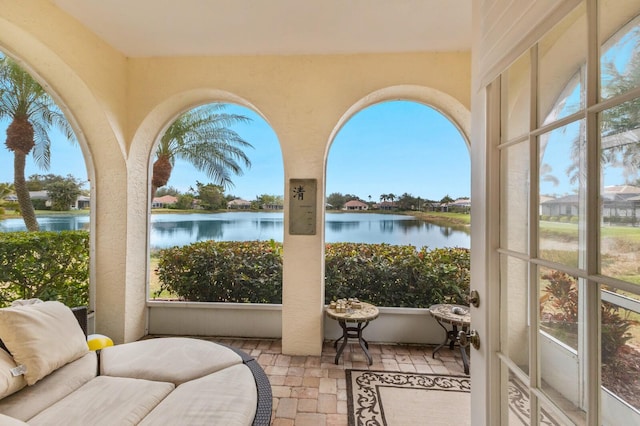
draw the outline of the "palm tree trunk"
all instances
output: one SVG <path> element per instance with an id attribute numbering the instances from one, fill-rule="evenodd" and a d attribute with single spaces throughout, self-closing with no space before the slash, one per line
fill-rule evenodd
<path id="1" fill-rule="evenodd" d="M 14 186 L 22 216 L 28 231 L 32 232 L 39 231 L 39 226 L 36 218 L 35 213 L 25 179 L 25 171 L 26 155 L 18 151 L 14 151 Z"/>

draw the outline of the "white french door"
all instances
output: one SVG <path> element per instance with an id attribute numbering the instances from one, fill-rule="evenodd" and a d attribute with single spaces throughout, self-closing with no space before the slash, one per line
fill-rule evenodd
<path id="1" fill-rule="evenodd" d="M 505 425 L 538 424 L 640 425 L 640 1 L 619 0 L 584 0 L 514 62 L 487 88 L 488 169 L 497 168 L 500 176 L 487 182 L 489 198 L 499 202 L 498 247 L 486 260 L 495 262 L 497 286 L 488 285 L 500 307 L 494 335 L 498 335 L 498 373 L 486 372 L 500 383 L 500 422 Z"/>

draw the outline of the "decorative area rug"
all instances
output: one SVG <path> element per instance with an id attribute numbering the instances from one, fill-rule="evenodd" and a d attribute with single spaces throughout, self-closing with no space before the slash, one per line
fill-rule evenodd
<path id="1" fill-rule="evenodd" d="M 348 369 L 346 375 L 348 414 L 349 426 L 407 426 L 411 425 L 448 426 L 453 424 L 462 426 L 470 424 L 470 378 L 466 376 L 438 375 L 414 373 L 392 372 Z M 509 382 L 509 424 L 526 426 L 530 424 L 529 402 L 528 392 L 513 376 Z M 542 426 L 559 426 L 546 410 L 542 410 L 539 421 Z"/>
<path id="2" fill-rule="evenodd" d="M 349 422 L 349 426 L 372 425 L 400 426 L 417 425 L 470 425 L 470 380 L 468 376 L 456 376 L 362 370 L 346 370 Z"/>

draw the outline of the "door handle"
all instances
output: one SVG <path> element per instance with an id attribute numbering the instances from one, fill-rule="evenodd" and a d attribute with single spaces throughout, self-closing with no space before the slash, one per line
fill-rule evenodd
<path id="1" fill-rule="evenodd" d="M 479 307 L 480 301 L 480 299 L 479 294 L 477 290 L 471 290 L 470 294 L 468 299 L 470 304 L 475 307 Z"/>
<path id="2" fill-rule="evenodd" d="M 476 330 L 470 330 L 468 333 L 463 330 L 458 333 L 458 341 L 461 346 L 466 347 L 470 344 L 477 350 L 480 348 L 480 339 L 479 335 Z"/>

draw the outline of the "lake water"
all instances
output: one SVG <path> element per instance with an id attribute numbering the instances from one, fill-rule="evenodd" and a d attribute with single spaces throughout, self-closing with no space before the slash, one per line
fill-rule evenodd
<path id="1" fill-rule="evenodd" d="M 232 241 L 274 240 L 281 242 L 283 238 L 284 226 L 282 212 L 226 212 L 209 214 L 151 214 L 150 244 L 152 248 L 162 248 L 184 245 L 203 240 Z M 325 242 L 387 243 L 394 245 L 412 245 L 418 247 L 426 246 L 430 248 L 453 247 L 470 248 L 469 227 L 456 228 L 439 226 L 405 215 L 362 213 L 327 213 L 326 219 Z M 89 215 L 52 215 L 37 217 L 42 231 L 78 230 L 89 229 Z M 11 232 L 25 230 L 23 219 L 0 220 L 0 232 Z"/>

